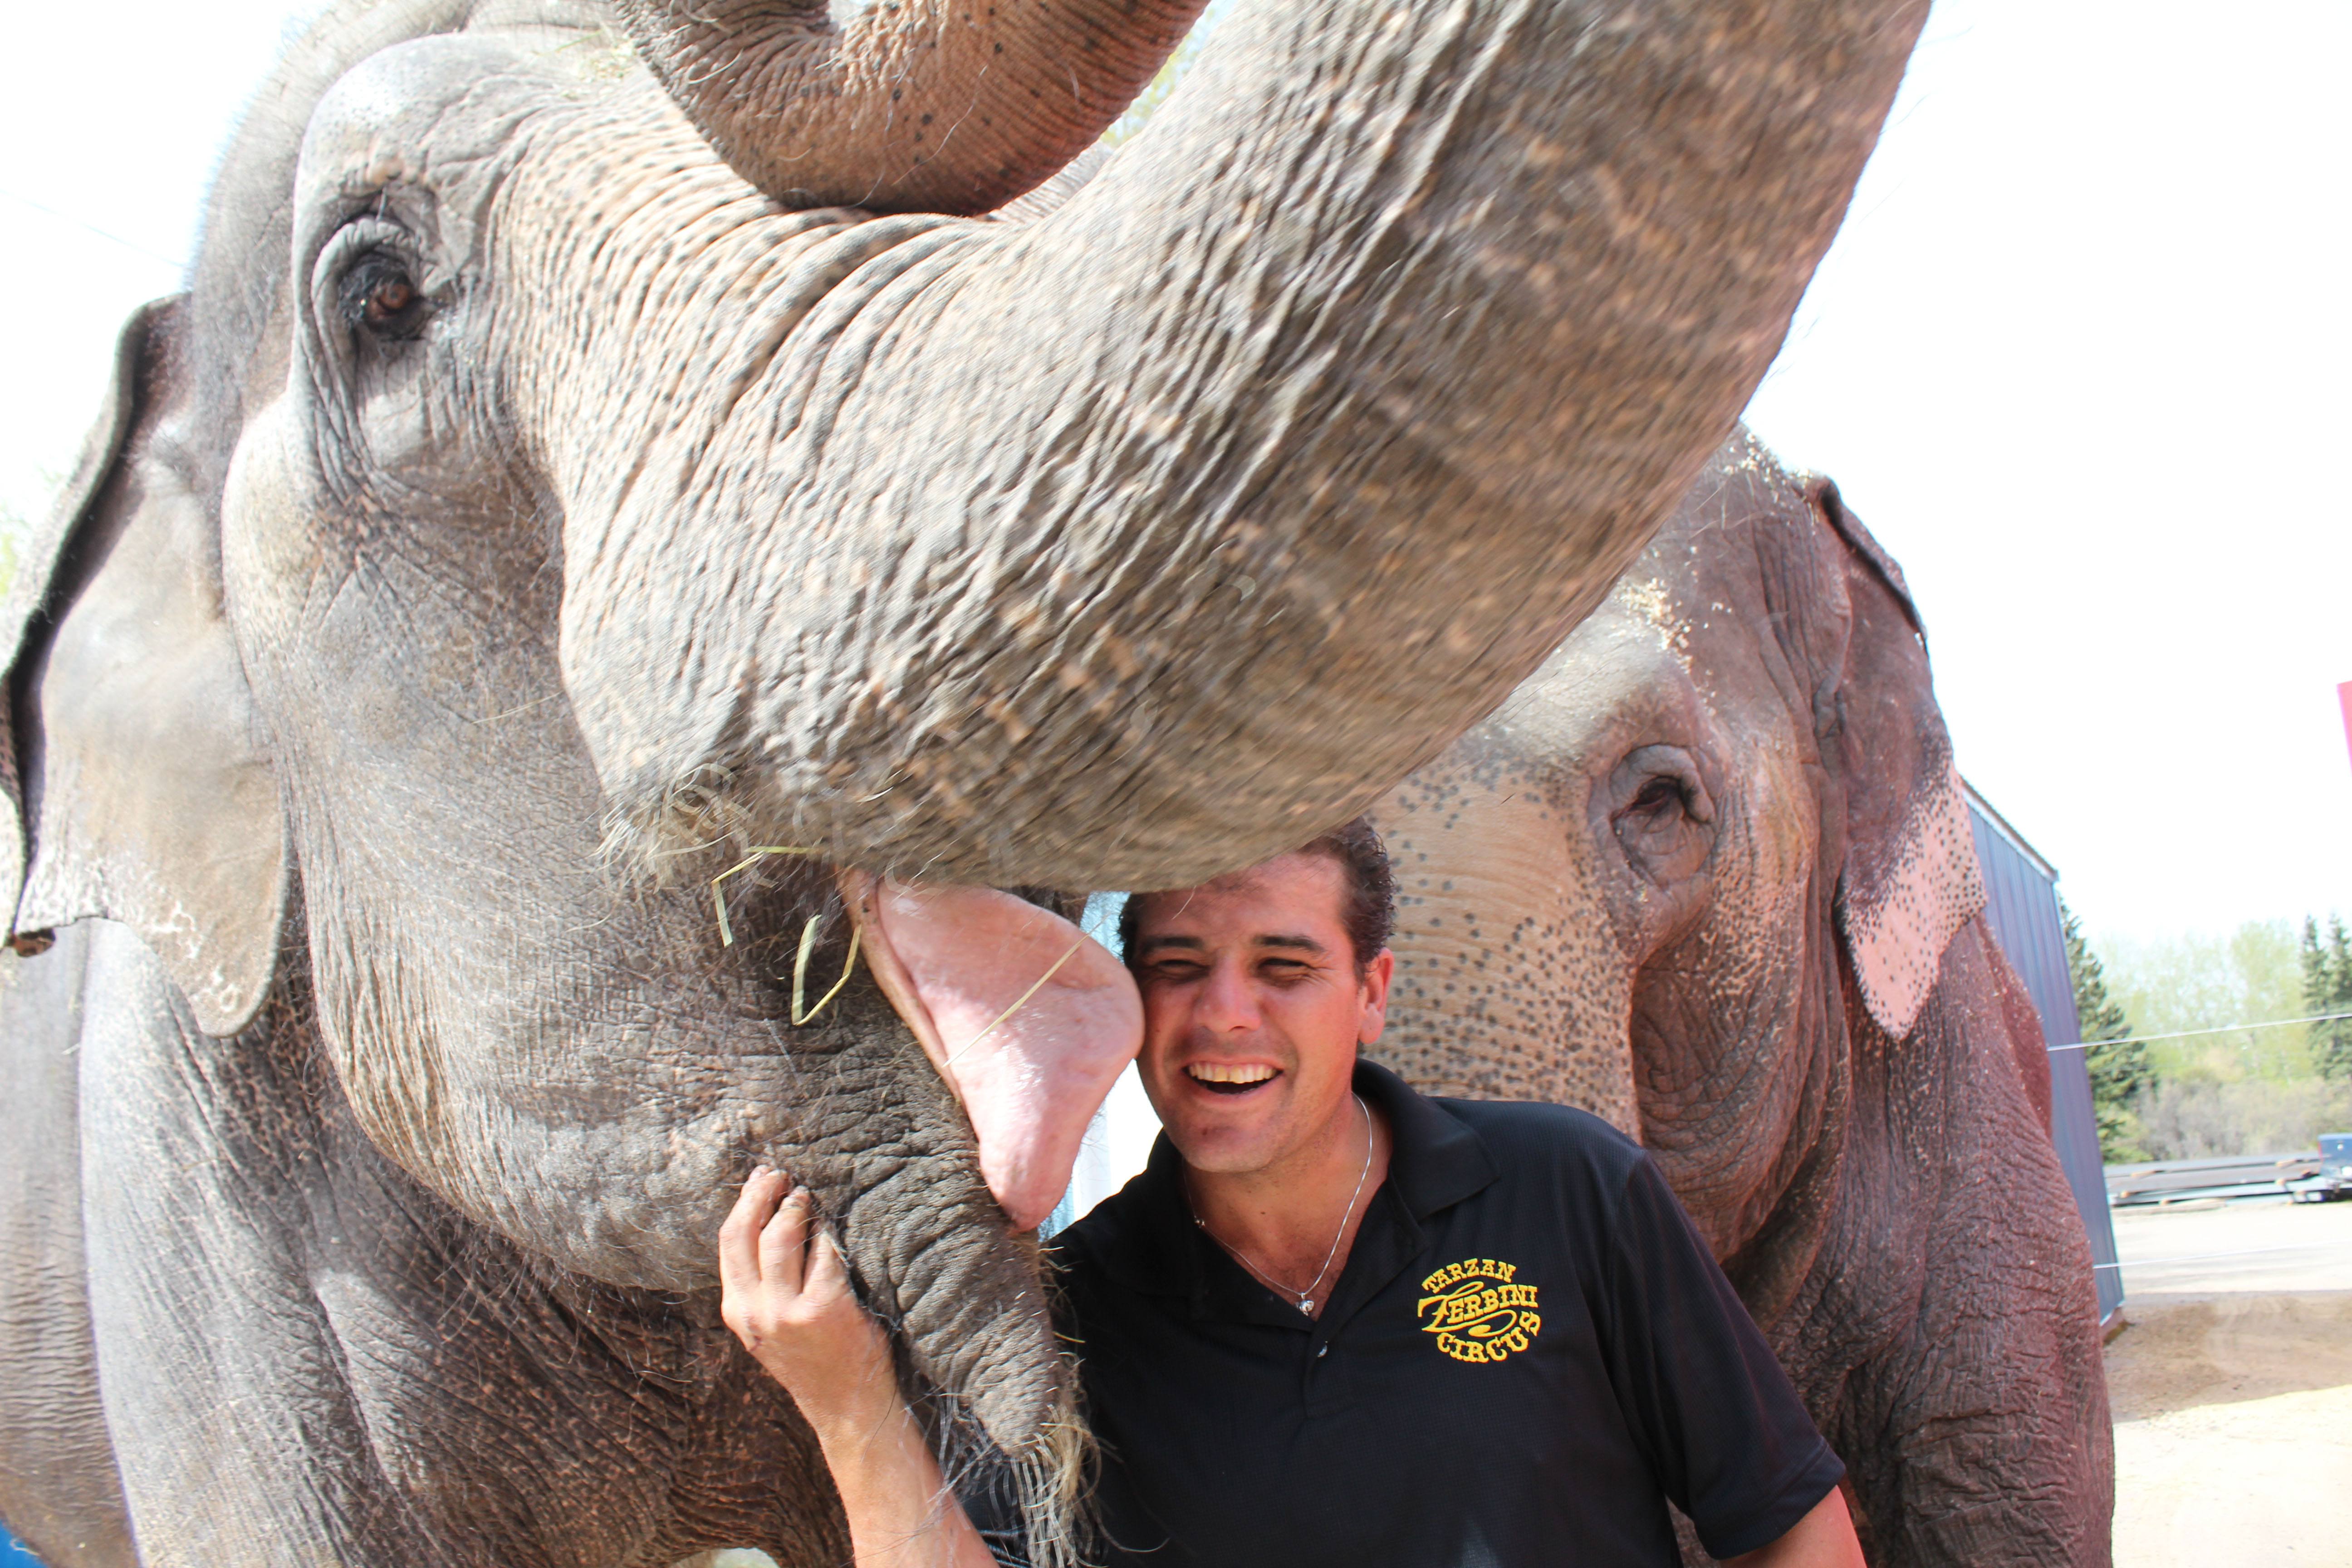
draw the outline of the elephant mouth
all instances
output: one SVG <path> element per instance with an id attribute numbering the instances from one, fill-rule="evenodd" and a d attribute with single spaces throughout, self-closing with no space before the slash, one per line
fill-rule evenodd
<path id="1" fill-rule="evenodd" d="M 1140 995 L 1124 965 L 1097 942 L 1059 914 L 997 889 L 949 884 L 911 884 L 845 869 L 839 883 L 881 991 L 960 1100 L 974 1131 L 981 1175 L 1016 1231 L 1034 1230 L 1049 1215 L 1066 1188 L 1085 1130 L 1121 1070 L 1137 1056 L 1143 1037 Z"/>

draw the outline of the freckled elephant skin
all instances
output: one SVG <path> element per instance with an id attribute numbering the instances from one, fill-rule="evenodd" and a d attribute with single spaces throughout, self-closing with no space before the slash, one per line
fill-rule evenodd
<path id="1" fill-rule="evenodd" d="M 1500 710 L 1393 793 L 1375 812 L 1399 870 L 1398 973 L 1381 1055 L 1415 1081 L 1454 1094 L 1559 1099 L 1608 1115 L 1650 1147 L 1849 1468 L 1859 1529 L 1873 1566 L 2106 1564 L 2113 1470 L 2089 1255 L 2048 1135 L 2049 1075 L 2038 1020 L 1980 914 L 1982 895 L 1922 643 L 1900 574 L 1824 483 L 1801 484 L 1744 436 L 1726 447 L 1611 597 Z"/>
<path id="2" fill-rule="evenodd" d="M 815 1017 L 793 1021 L 843 972 L 853 933 L 838 889 L 868 875 L 986 888 L 1177 885 L 1294 847 L 1391 788 L 1525 678 L 1603 596 L 1734 419 L 1835 228 L 1925 11 L 1917 0 L 1261 0 L 1236 12 L 1156 122 L 1083 184 L 1059 175 L 998 216 L 811 206 L 778 169 L 823 135 L 828 69 L 904 84 L 880 142 L 870 95 L 841 103 L 817 196 L 966 209 L 1035 183 L 1148 72 L 1188 6 L 878 6 L 812 57 L 806 7 L 398 0 L 330 13 L 291 47 L 231 145 L 186 296 L 127 328 L 106 416 L 3 615 L 20 1010 L 85 998 L 79 1023 L 48 1020 L 24 1048 L 77 1061 L 86 1301 L 70 1269 L 0 1284 L 0 1324 L 88 1323 L 114 1475 L 144 1561 L 656 1567 L 711 1547 L 759 1546 L 788 1563 L 831 1561 L 840 1540 L 806 1430 L 716 1326 L 713 1237 L 754 1160 L 789 1169 L 838 1227 L 950 1471 L 1013 1495 L 1042 1561 L 1064 1560 L 1078 1432 L 1031 1238 L 1107 1066 L 1062 1027 L 1118 978 L 1097 962 L 944 1076 L 863 960 Z M 947 973 L 956 962 L 1032 962 L 1064 931 L 1041 906 L 972 893 L 938 902 L 1002 921 L 894 948 L 937 1033 L 1026 992 L 1028 977 Z M 1092 92 L 905 163 L 931 105 Z M 120 1525 L 96 1458 L 75 1496 L 12 1490 L 8 1510 L 77 1507 Z"/>

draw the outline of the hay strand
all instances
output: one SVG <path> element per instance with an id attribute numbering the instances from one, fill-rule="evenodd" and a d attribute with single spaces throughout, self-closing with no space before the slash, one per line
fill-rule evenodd
<path id="1" fill-rule="evenodd" d="M 852 973 L 857 958 L 862 933 L 853 922 L 850 942 L 839 980 L 812 1006 L 803 1009 L 805 973 L 821 922 L 821 917 L 811 917 L 804 925 L 794 966 L 792 1004 L 792 1022 L 796 1027 L 807 1024 L 842 992 Z"/>
<path id="2" fill-rule="evenodd" d="M 728 879 L 747 869 L 761 858 L 772 856 L 811 856 L 821 852 L 814 847 L 755 847 L 745 858 L 712 879 L 710 888 L 723 946 L 733 946 L 734 937 L 723 892 L 722 886 Z"/>
<path id="3" fill-rule="evenodd" d="M 1079 941 L 1065 952 L 1016 1000 L 981 1031 L 948 1056 L 948 1062 L 953 1062 L 1011 1017 L 1035 994 L 1071 957 L 1075 956 L 1087 939 L 1082 935 Z"/>

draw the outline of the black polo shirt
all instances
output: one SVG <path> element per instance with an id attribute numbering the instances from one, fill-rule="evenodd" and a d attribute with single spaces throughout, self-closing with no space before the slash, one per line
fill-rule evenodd
<path id="1" fill-rule="evenodd" d="M 1097 1495 L 1108 1561 L 1161 1568 L 1355 1568 L 1387 1563 L 1414 1568 L 1671 1568 L 1679 1562 L 1665 1501 L 1687 1511 L 1717 1558 L 1762 1547 L 1795 1525 L 1843 1475 L 1765 1342 L 1654 1166 L 1638 1146 L 1593 1116 L 1552 1105 L 1426 1100 L 1382 1068 L 1360 1065 L 1356 1088 L 1389 1119 L 1393 1153 L 1322 1319 L 1312 1321 L 1255 1280 L 1192 1222 L 1176 1152 L 1162 1135 L 1144 1173 L 1055 1239 L 1068 1334 L 1078 1342 L 1085 1399 L 1104 1453 Z"/>

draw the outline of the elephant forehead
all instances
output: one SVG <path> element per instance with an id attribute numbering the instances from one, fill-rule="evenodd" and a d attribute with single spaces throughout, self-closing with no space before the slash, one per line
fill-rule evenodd
<path id="1" fill-rule="evenodd" d="M 1649 615 L 1613 598 L 1566 639 L 1539 670 L 1521 685 L 1475 734 L 1504 742 L 1530 758 L 1567 767 L 1604 765 L 1634 746 L 1664 740 L 1689 743 L 1704 722 L 1688 660 L 1687 642 L 1664 634 Z"/>
<path id="2" fill-rule="evenodd" d="M 1691 624 L 1674 585 L 1664 576 L 1643 571 L 1639 562 L 1635 569 L 1621 578 L 1612 595 L 1612 605 L 1622 611 L 1628 632 L 1638 627 L 1655 638 L 1659 649 L 1674 658 L 1687 674 L 1690 668 L 1689 656 Z"/>
<path id="3" fill-rule="evenodd" d="M 437 192 L 479 181 L 485 171 L 512 157 L 520 142 L 518 121 L 557 101 L 541 57 L 528 56 L 502 40 L 457 35 L 419 39 L 382 50 L 349 70 L 320 98 L 305 132 L 294 191 L 299 206 L 341 209 L 395 183 Z"/>

